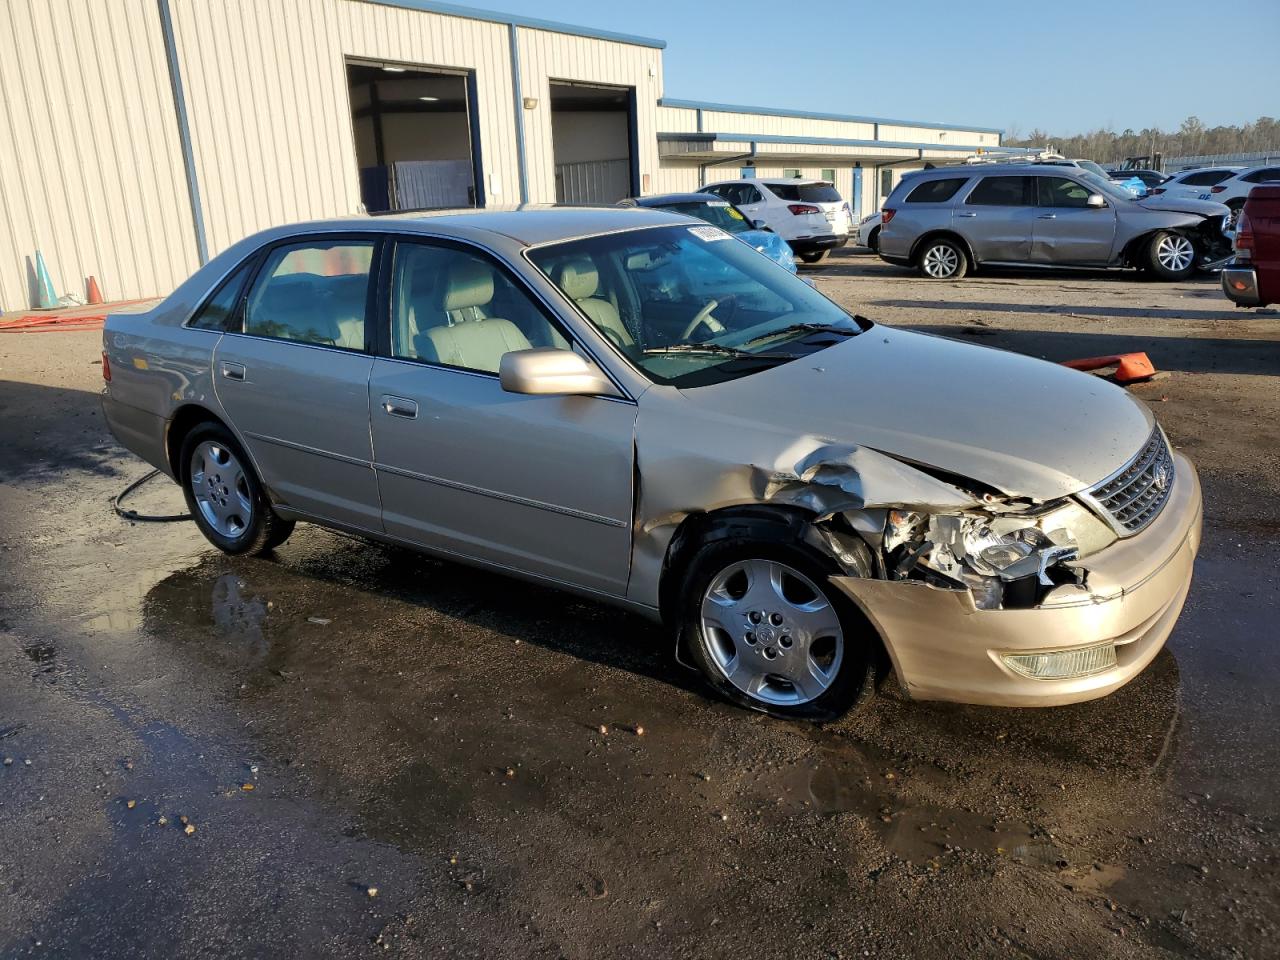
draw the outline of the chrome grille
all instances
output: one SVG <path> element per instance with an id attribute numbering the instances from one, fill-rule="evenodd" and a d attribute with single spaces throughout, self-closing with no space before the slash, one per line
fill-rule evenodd
<path id="1" fill-rule="evenodd" d="M 1174 463 L 1162 431 L 1157 427 L 1138 455 L 1116 474 L 1089 490 L 1085 496 L 1112 525 L 1121 536 L 1134 534 L 1146 527 L 1159 513 L 1167 501 L 1172 489 L 1175 476 Z"/>

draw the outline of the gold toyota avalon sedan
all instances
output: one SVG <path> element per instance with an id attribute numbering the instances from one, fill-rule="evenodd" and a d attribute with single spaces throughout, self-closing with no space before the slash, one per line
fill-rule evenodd
<path id="1" fill-rule="evenodd" d="M 1103 696 L 1134 678 L 1168 638 L 1188 592 L 1203 519 L 1198 478 L 1142 403 L 1107 382 L 1037 359 L 887 327 L 852 315 L 748 245 L 704 222 L 650 209 L 547 208 L 342 219 L 276 228 L 246 239 L 217 256 L 151 312 L 109 317 L 104 334 L 104 410 L 116 439 L 181 484 L 197 527 L 227 554 L 272 551 L 303 520 L 532 580 L 638 611 L 660 622 L 724 698 L 780 716 L 828 719 L 863 700 L 886 665 L 910 697 L 1017 706 L 1057 705 Z"/>

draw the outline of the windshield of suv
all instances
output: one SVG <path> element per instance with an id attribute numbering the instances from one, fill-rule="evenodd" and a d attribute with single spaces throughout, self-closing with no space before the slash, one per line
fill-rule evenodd
<path id="1" fill-rule="evenodd" d="M 1102 166 L 1095 162 L 1090 160 L 1077 160 L 1076 162 L 1081 169 L 1094 174 L 1105 179 L 1108 178 L 1107 172 Z"/>
<path id="2" fill-rule="evenodd" d="M 855 319 L 802 280 L 714 226 L 700 224 L 639 229 L 530 248 L 526 256 L 622 354 L 654 382 L 690 388 L 737 378 L 816 352 L 852 337 L 871 326 L 870 321 Z"/>
<path id="3" fill-rule="evenodd" d="M 1118 184 L 1105 177 L 1084 170 L 1080 171 L 1080 178 L 1096 191 L 1114 200 L 1132 201 L 1136 199 L 1132 193 Z"/>
<path id="4" fill-rule="evenodd" d="M 664 204 L 653 209 L 660 209 L 700 219 L 733 234 L 747 232 L 753 228 L 742 214 L 725 200 L 713 200 L 709 202 L 699 202 L 693 201 Z"/>
<path id="5" fill-rule="evenodd" d="M 801 183 L 797 184 L 767 183 L 766 185 L 769 190 L 783 200 L 812 203 L 835 202 L 842 202 L 839 192 L 830 184 L 824 183 Z"/>

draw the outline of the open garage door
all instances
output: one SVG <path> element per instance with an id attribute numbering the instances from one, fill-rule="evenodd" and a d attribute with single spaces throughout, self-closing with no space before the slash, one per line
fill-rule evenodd
<path id="1" fill-rule="evenodd" d="M 639 193 L 636 143 L 635 88 L 601 86 L 551 81 L 550 94 L 557 203 L 611 203 Z"/>
<path id="2" fill-rule="evenodd" d="M 474 76 L 467 72 L 385 63 L 348 60 L 347 72 L 362 200 L 368 212 L 446 207 L 484 206 L 484 199 L 474 111 Z"/>

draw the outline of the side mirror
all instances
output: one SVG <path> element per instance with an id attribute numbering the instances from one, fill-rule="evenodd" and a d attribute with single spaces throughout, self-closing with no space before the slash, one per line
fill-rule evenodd
<path id="1" fill-rule="evenodd" d="M 1108 205 L 1102 194 L 1090 194 L 1085 204 L 1090 208 L 1104 208 Z"/>
<path id="2" fill-rule="evenodd" d="M 504 353 L 500 359 L 499 376 L 501 386 L 507 392 L 532 395 L 578 395 L 619 396 L 617 389 L 593 363 L 571 350 L 555 348 L 534 348 Z"/>
<path id="3" fill-rule="evenodd" d="M 755 219 L 751 221 L 753 229 L 763 231 L 774 232 L 767 222 L 761 219 Z"/>

